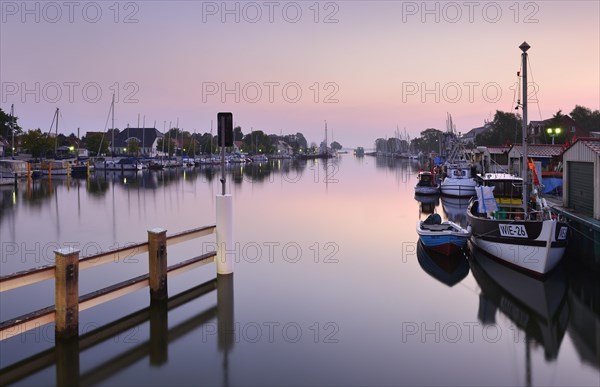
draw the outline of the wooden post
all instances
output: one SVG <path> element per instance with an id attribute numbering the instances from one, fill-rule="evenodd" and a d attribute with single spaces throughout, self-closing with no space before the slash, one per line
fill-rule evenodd
<path id="1" fill-rule="evenodd" d="M 148 231 L 149 270 L 149 282 L 151 299 L 158 300 L 165 299 L 168 297 L 167 286 L 167 259 L 166 236 L 166 230 L 159 228 L 155 228 Z"/>
<path id="2" fill-rule="evenodd" d="M 79 310 L 78 299 L 78 275 L 79 251 L 71 248 L 55 250 L 55 308 L 56 318 L 55 335 L 57 339 L 66 339 L 74 337 L 78 335 L 78 314 Z"/>

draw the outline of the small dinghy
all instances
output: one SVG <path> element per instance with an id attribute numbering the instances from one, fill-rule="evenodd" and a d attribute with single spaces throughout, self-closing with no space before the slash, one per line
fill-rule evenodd
<path id="1" fill-rule="evenodd" d="M 425 247 L 446 255 L 450 255 L 463 248 L 466 244 L 471 235 L 470 226 L 467 230 L 453 222 L 449 221 L 442 222 L 440 215 L 435 213 L 428 216 L 426 220 L 417 222 L 416 229 L 422 243 Z"/>

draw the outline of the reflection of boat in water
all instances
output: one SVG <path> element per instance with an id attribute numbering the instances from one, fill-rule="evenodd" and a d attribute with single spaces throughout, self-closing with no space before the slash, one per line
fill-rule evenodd
<path id="1" fill-rule="evenodd" d="M 527 337 L 532 338 L 544 347 L 546 359 L 555 359 L 558 354 L 560 345 L 568 324 L 569 316 L 569 309 L 567 301 L 567 283 L 565 274 L 562 268 L 558 268 L 543 280 L 537 279 L 519 271 L 514 270 L 499 262 L 477 247 L 473 246 L 470 263 L 472 273 L 481 289 L 479 309 L 479 320 L 484 323 L 495 323 L 495 313 L 498 309 L 512 321 L 520 329 L 524 331 Z"/>
<path id="2" fill-rule="evenodd" d="M 467 223 L 467 211 L 470 198 L 448 197 L 442 195 L 441 201 L 443 210 L 447 218 L 452 221 L 462 226 L 462 227 L 466 227 Z"/>
<path id="3" fill-rule="evenodd" d="M 425 214 L 430 214 L 434 212 L 436 207 L 439 205 L 439 195 L 423 195 L 415 194 L 414 199 L 419 202 L 420 209 L 420 213 Z"/>
<path id="4" fill-rule="evenodd" d="M 417 247 L 417 258 L 420 265 L 423 270 L 434 278 L 450 287 L 451 287 L 463 280 L 469 274 L 469 264 L 466 258 L 462 252 L 448 256 L 436 253 L 436 252 L 425 248 L 423 244 L 419 240 Z"/>

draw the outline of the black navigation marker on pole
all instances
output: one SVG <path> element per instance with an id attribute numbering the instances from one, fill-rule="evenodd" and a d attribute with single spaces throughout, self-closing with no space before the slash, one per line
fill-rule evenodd
<path id="1" fill-rule="evenodd" d="M 222 195 L 225 195 L 226 191 L 225 176 L 225 148 L 228 146 L 233 146 L 233 116 L 231 112 L 221 112 L 217 114 L 218 128 L 218 142 L 221 147 L 221 175 L 222 191 Z"/>

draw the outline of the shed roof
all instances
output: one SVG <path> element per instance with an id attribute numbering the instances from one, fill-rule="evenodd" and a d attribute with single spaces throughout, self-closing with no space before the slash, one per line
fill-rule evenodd
<path id="1" fill-rule="evenodd" d="M 563 146 L 560 144 L 556 145 L 538 144 L 528 144 L 528 157 L 552 157 L 561 155 Z M 513 145 L 511 149 L 514 149 L 520 155 L 522 155 L 522 145 Z"/>

